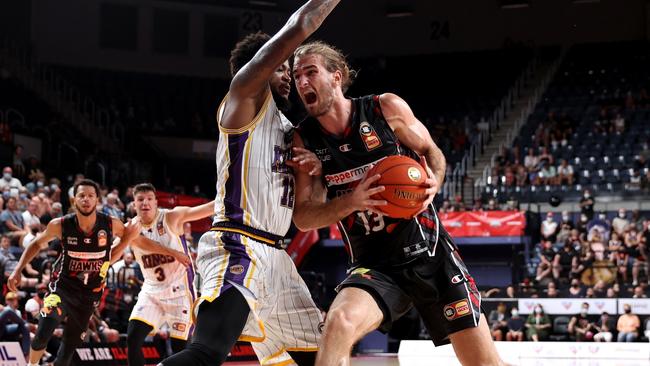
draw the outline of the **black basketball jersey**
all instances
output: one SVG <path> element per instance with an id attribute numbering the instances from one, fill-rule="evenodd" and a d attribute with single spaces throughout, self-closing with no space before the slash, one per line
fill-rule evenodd
<path id="1" fill-rule="evenodd" d="M 371 166 L 386 156 L 395 155 L 406 155 L 418 160 L 417 155 L 400 143 L 381 113 L 379 96 L 371 95 L 352 100 L 353 111 L 351 124 L 346 130 L 343 136 L 333 136 L 323 129 L 317 120 L 309 118 L 300 125 L 298 130 L 306 147 L 317 155 L 323 166 L 323 182 L 327 189 L 328 200 L 351 192 Z M 357 211 L 341 220 L 338 224 L 351 259 L 352 267 L 394 265 L 406 263 L 422 255 L 427 255 L 431 245 L 430 240 L 435 237 L 435 214 L 431 209 L 412 219 L 398 219 Z"/>
<path id="2" fill-rule="evenodd" d="M 61 252 L 53 268 L 52 278 L 49 289 L 53 292 L 60 288 L 94 294 L 101 295 L 110 263 L 111 246 L 113 238 L 112 231 L 112 222 L 109 216 L 98 212 L 95 225 L 91 232 L 87 234 L 80 229 L 76 214 L 70 214 L 63 217 L 62 222 Z"/>

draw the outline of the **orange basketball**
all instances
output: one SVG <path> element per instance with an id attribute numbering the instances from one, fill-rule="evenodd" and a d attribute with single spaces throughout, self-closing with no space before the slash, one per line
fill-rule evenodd
<path id="1" fill-rule="evenodd" d="M 378 174 L 382 177 L 372 185 L 377 186 L 385 186 L 385 190 L 372 196 L 373 199 L 387 200 L 387 205 L 376 207 L 380 210 L 387 216 L 395 218 L 411 218 L 421 209 L 421 205 L 427 198 L 425 191 L 427 187 L 425 183 L 427 176 L 426 172 L 419 163 L 409 157 L 396 155 L 385 158 L 376 164 L 368 173 L 368 177 Z"/>

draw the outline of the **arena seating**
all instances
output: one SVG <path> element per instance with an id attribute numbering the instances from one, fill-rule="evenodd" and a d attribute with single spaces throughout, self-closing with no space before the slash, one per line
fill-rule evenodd
<path id="1" fill-rule="evenodd" d="M 646 68 L 650 58 L 650 46 L 646 43 L 628 43 L 594 44 L 574 46 L 568 53 L 563 63 L 542 99 L 521 129 L 513 150 L 516 156 L 511 156 L 510 165 L 517 160 L 522 165 L 529 148 L 538 157 L 546 146 L 556 168 L 564 158 L 572 167 L 574 172 L 573 185 L 534 183 L 531 174 L 539 173 L 540 165 L 528 173 L 529 177 L 525 185 L 516 186 L 503 184 L 506 166 L 496 166 L 500 178 L 488 185 L 483 192 L 483 199 L 496 196 L 501 203 L 513 196 L 520 201 L 548 201 L 551 195 L 576 199 L 586 187 L 596 191 L 620 195 L 625 193 L 633 195 L 641 192 L 647 185 L 650 132 L 650 100 L 647 91 L 650 86 L 650 71 Z"/>

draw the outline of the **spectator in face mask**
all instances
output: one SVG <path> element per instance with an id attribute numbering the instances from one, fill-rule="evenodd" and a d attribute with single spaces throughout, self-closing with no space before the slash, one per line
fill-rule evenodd
<path id="1" fill-rule="evenodd" d="M 576 226 L 576 230 L 577 229 L 579 234 L 587 234 L 588 230 L 587 228 L 589 220 L 588 216 L 585 213 L 581 214 L 578 222 Z"/>
<path id="2" fill-rule="evenodd" d="M 519 316 L 519 312 L 517 308 L 513 307 L 511 311 L 511 317 L 507 321 L 508 331 L 506 335 L 506 341 L 524 341 L 524 319 Z"/>
<path id="3" fill-rule="evenodd" d="M 578 342 L 589 341 L 593 341 L 594 331 L 593 324 L 589 321 L 588 316 L 589 308 L 589 304 L 585 302 L 582 304 L 580 313 L 572 317 L 569 323 L 568 328 L 569 333 L 573 335 Z"/>
<path id="4" fill-rule="evenodd" d="M 590 190 L 585 190 L 579 204 L 581 208 L 581 213 L 587 216 L 587 221 L 593 218 L 594 214 L 594 199 L 591 194 Z"/>
<path id="5" fill-rule="evenodd" d="M 611 342 L 613 337 L 612 331 L 615 329 L 615 325 L 614 321 L 607 312 L 603 312 L 599 320 L 594 325 L 594 327 L 597 332 L 594 336 L 594 340 L 597 342 Z"/>
<path id="6" fill-rule="evenodd" d="M 609 240 L 611 229 L 611 223 L 607 220 L 606 213 L 603 211 L 598 214 L 598 216 L 588 222 L 587 226 L 587 230 L 588 234 L 587 239 L 591 240 L 594 232 L 597 231 L 604 240 Z"/>
<path id="7" fill-rule="evenodd" d="M 575 226 L 568 211 L 562 211 L 562 220 L 559 226 L 559 231 L 557 237 L 557 242 L 564 243 L 570 236 L 572 231 Z"/>
<path id="8" fill-rule="evenodd" d="M 630 224 L 630 222 L 627 218 L 627 214 L 625 209 L 621 208 L 622 209 L 619 209 L 617 217 L 615 217 L 612 221 L 612 227 L 613 231 L 617 233 L 620 236 L 624 235 L 626 227 Z"/>
<path id="9" fill-rule="evenodd" d="M 620 315 L 617 324 L 617 329 L 619 333 L 617 339 L 618 342 L 634 342 L 638 337 L 638 333 L 640 326 L 640 320 L 638 316 L 632 313 L 630 304 L 624 304 L 624 314 Z"/>
<path id="10" fill-rule="evenodd" d="M 23 186 L 19 179 L 13 177 L 13 172 L 12 168 L 7 166 L 3 170 L 3 175 L 1 180 L 0 178 L 0 190 L 4 190 L 6 187 L 15 189 L 20 190 Z"/>
<path id="11" fill-rule="evenodd" d="M 546 340 L 550 331 L 551 325 L 550 319 L 545 313 L 543 308 L 541 304 L 537 304 L 534 309 L 534 312 L 528 316 L 525 326 L 527 328 L 526 333 L 529 340 L 537 342 Z"/>
<path id="12" fill-rule="evenodd" d="M 581 288 L 580 283 L 577 278 L 576 280 L 575 278 L 571 280 L 571 285 L 568 290 L 567 293 L 567 297 L 570 298 L 582 298 L 584 295 L 584 291 L 582 287 Z"/>
<path id="13" fill-rule="evenodd" d="M 559 225 L 554 219 L 552 212 L 548 212 L 546 218 L 541 225 L 541 232 L 542 240 L 546 241 L 547 240 L 551 242 L 551 243 L 555 243 L 557 235 L 559 229 Z"/>

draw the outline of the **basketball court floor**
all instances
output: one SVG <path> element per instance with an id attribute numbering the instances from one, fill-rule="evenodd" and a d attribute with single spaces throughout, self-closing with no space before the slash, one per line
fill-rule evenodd
<path id="1" fill-rule="evenodd" d="M 446 366 L 461 365 L 455 358 L 445 357 L 414 357 L 400 358 L 396 355 L 379 355 L 373 356 L 356 357 L 352 359 L 351 366 L 421 366 L 427 365 Z M 646 366 L 650 365 L 650 360 L 619 360 L 587 359 L 535 358 L 515 360 L 508 360 L 506 357 L 505 361 L 510 365 L 515 366 L 615 366 Z M 228 362 L 224 365 L 235 366 L 246 366 L 259 365 L 259 362 Z"/>

